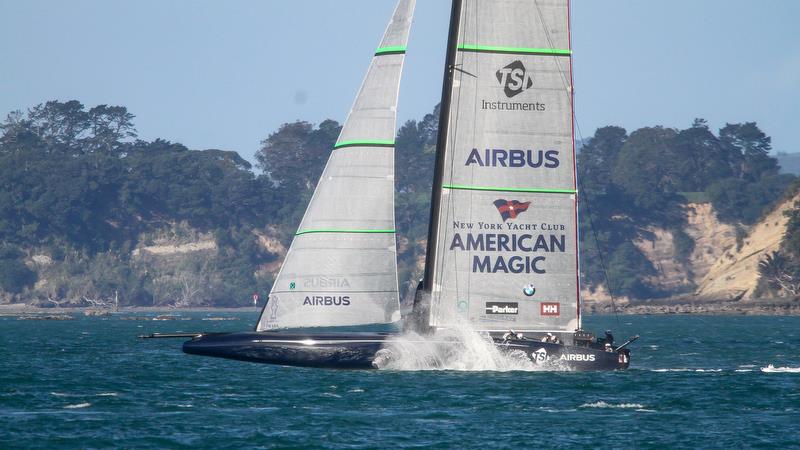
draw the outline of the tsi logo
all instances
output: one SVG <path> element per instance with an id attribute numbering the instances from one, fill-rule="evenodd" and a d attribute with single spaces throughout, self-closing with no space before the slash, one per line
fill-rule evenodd
<path id="1" fill-rule="evenodd" d="M 531 357 L 532 361 L 538 364 L 543 363 L 547 361 L 547 352 L 545 348 L 541 348 L 531 353 Z"/>
<path id="2" fill-rule="evenodd" d="M 518 303 L 514 302 L 486 302 L 485 305 L 485 314 L 490 315 L 517 315 L 519 310 Z"/>
<path id="3" fill-rule="evenodd" d="M 540 305 L 540 312 L 541 316 L 560 316 L 560 303 L 554 302 L 542 302 Z"/>
<path id="4" fill-rule="evenodd" d="M 533 86 L 532 76 L 526 72 L 525 68 L 521 61 L 517 60 L 504 67 L 496 72 L 496 76 L 498 81 L 503 88 L 506 96 L 510 99 Z"/>

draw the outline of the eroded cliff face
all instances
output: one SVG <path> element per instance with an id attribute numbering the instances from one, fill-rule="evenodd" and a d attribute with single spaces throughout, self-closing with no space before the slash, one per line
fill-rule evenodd
<path id="1" fill-rule="evenodd" d="M 644 230 L 643 236 L 634 242 L 657 270 L 657 274 L 648 278 L 648 282 L 661 290 L 709 301 L 714 300 L 753 299 L 758 281 L 758 263 L 768 253 L 778 249 L 786 230 L 787 219 L 784 214 L 800 196 L 783 202 L 763 219 L 751 227 L 739 226 L 740 237 L 737 241 L 737 226 L 720 222 L 710 203 L 693 203 L 686 206 L 687 224 L 683 230 L 694 242 L 694 248 L 689 255 L 681 257 L 677 254 L 674 233 L 669 230 L 651 227 Z M 585 288 L 582 292 L 584 301 L 588 304 L 608 302 L 610 299 L 604 285 L 591 290 Z M 622 298 L 620 304 L 625 305 L 629 300 Z"/>
<path id="2" fill-rule="evenodd" d="M 685 293 L 693 291 L 707 275 L 713 266 L 728 250 L 736 245 L 736 227 L 719 221 L 710 203 L 691 203 L 686 206 L 687 224 L 683 230 L 694 242 L 694 248 L 690 254 L 682 257 L 677 254 L 674 233 L 669 230 L 651 227 L 646 229 L 649 238 L 640 238 L 634 242 L 657 270 L 657 275 L 648 278 L 648 282 L 662 290 L 678 293 Z"/>
<path id="3" fill-rule="evenodd" d="M 788 220 L 784 213 L 793 207 L 795 201 L 800 199 L 800 195 L 782 203 L 763 219 L 751 228 L 738 249 L 735 243 L 726 247 L 724 252 L 716 261 L 698 284 L 696 294 L 703 297 L 724 299 L 739 298 L 750 299 L 754 297 L 759 276 L 758 271 L 758 263 L 768 254 L 778 249 L 785 234 Z"/>

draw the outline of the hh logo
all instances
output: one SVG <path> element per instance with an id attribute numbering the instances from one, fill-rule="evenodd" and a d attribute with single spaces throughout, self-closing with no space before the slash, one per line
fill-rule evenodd
<path id="1" fill-rule="evenodd" d="M 505 95 L 509 98 L 513 97 L 533 86 L 532 76 L 526 72 L 525 68 L 521 61 L 517 60 L 504 67 L 496 72 L 496 76 L 499 83 L 503 88 Z"/>
<path id="2" fill-rule="evenodd" d="M 541 316 L 560 316 L 560 303 L 554 302 L 542 302 L 540 305 L 540 312 Z"/>
<path id="3" fill-rule="evenodd" d="M 516 200 L 497 199 L 494 203 L 504 222 L 509 219 L 514 219 L 521 213 L 527 210 L 531 202 L 520 202 Z"/>

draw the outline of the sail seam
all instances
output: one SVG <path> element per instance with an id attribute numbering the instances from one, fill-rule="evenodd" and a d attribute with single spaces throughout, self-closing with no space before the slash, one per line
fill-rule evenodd
<path id="1" fill-rule="evenodd" d="M 398 54 L 406 54 L 406 46 L 387 46 L 385 47 L 381 47 L 376 50 L 375 56 L 385 55 Z"/>
<path id="2" fill-rule="evenodd" d="M 526 48 L 514 47 L 490 46 L 467 44 L 462 44 L 458 46 L 458 50 L 463 51 L 475 52 L 498 53 L 530 54 L 535 55 L 569 56 L 573 53 L 568 49 L 544 48 Z"/>
<path id="3" fill-rule="evenodd" d="M 311 229 L 299 231 L 295 233 L 296 236 L 305 234 L 318 233 L 384 233 L 393 234 L 397 232 L 392 229 Z"/>
<path id="4" fill-rule="evenodd" d="M 574 194 L 576 194 L 578 190 L 572 189 L 556 189 L 534 188 L 516 188 L 500 187 L 478 186 L 445 184 L 441 187 L 445 189 L 462 190 L 491 191 L 518 192 L 543 193 Z"/>
<path id="5" fill-rule="evenodd" d="M 364 147 L 394 147 L 395 143 L 394 140 L 351 140 L 349 141 L 344 141 L 336 143 L 333 148 L 336 149 L 347 147 L 361 146 Z"/>

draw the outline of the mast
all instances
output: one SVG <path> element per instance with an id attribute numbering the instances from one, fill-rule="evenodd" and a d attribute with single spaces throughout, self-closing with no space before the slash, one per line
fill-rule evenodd
<path id="1" fill-rule="evenodd" d="M 447 139 L 453 78 L 457 50 L 457 46 L 462 0 L 453 0 L 451 11 L 449 30 L 443 80 L 442 95 L 440 103 L 440 114 L 437 138 L 436 155 L 432 190 L 429 226 L 424 275 L 421 289 L 429 293 L 432 289 L 432 283 L 434 268 L 434 258 L 438 236 L 438 226 L 440 206 L 441 189 L 443 178 L 445 151 Z"/>
<path id="2" fill-rule="evenodd" d="M 411 314 L 405 321 L 405 327 L 416 332 L 426 334 L 431 332 L 430 324 L 431 294 L 433 290 L 433 281 L 436 263 L 436 253 L 438 237 L 438 223 L 440 219 L 440 211 L 443 177 L 445 166 L 445 158 L 450 116 L 450 105 L 452 93 L 461 12 L 462 0 L 453 0 L 451 10 L 448 38 L 442 85 L 442 94 L 440 104 L 440 114 L 437 133 L 436 155 L 432 188 L 428 235 L 424 273 L 422 280 L 417 287 L 414 298 Z"/>

